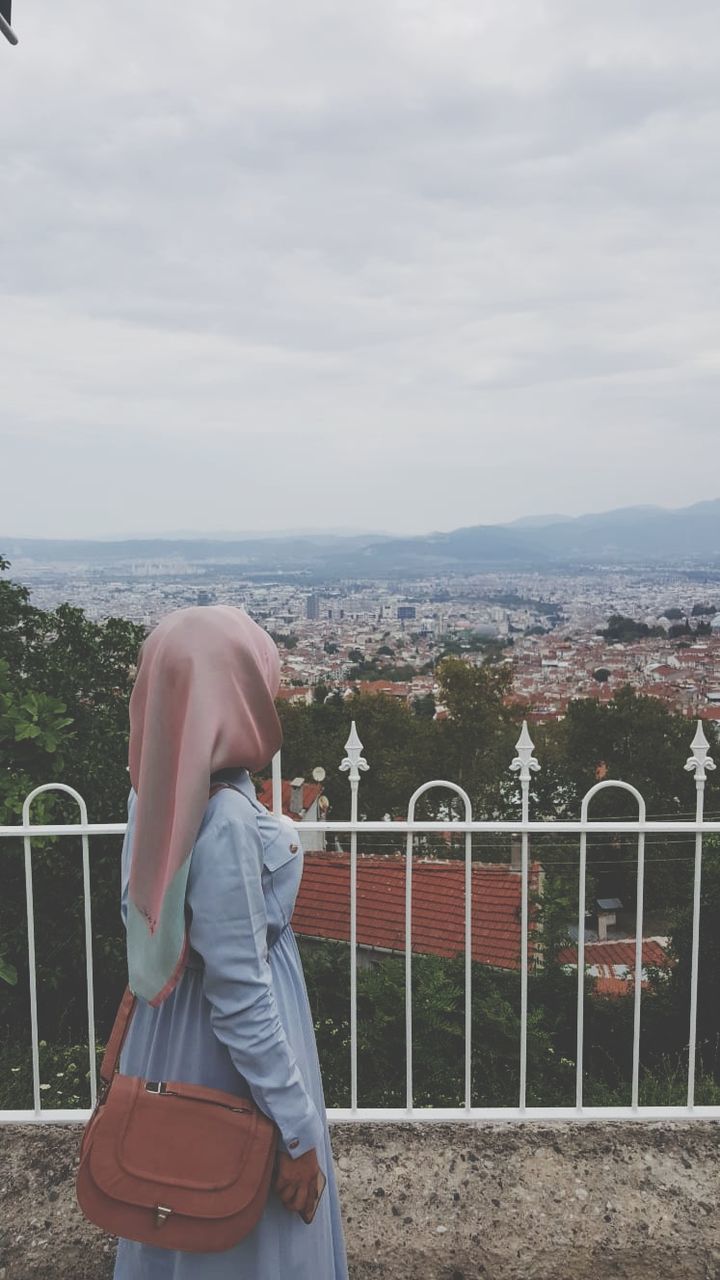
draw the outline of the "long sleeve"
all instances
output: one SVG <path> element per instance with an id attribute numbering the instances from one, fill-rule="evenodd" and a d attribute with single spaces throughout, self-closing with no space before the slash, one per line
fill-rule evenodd
<path id="1" fill-rule="evenodd" d="M 278 1124 L 282 1148 L 295 1158 L 315 1146 L 320 1153 L 324 1135 L 323 1122 L 306 1089 L 296 1058 L 288 1041 L 276 1006 L 267 946 L 267 920 L 262 882 L 263 846 L 256 826 L 237 817 L 218 816 L 202 827 L 193 851 L 186 900 L 190 911 L 189 942 L 204 960 L 203 988 L 210 1005 L 212 1030 L 228 1049 L 234 1064 L 248 1083 L 257 1105 Z"/>

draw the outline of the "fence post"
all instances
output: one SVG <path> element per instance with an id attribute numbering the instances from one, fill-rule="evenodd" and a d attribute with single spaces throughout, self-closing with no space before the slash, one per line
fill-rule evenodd
<path id="1" fill-rule="evenodd" d="M 640 831 L 638 838 L 637 891 L 635 951 L 635 975 L 633 1029 L 632 1110 L 636 1112 L 639 1105 L 639 1073 L 643 927 L 644 871 L 645 833 Z M 576 1106 L 578 1111 L 582 1111 L 584 1006 L 584 930 L 587 841 L 587 831 L 581 833 L 577 968 L 578 978 L 577 1001 Z M 619 780 L 605 780 L 595 784 L 584 796 L 581 808 L 581 821 L 587 824 L 590 800 L 601 791 L 614 788 L 628 792 L 638 801 L 638 822 L 644 824 L 646 820 L 646 805 L 642 794 L 632 785 Z"/>
<path id="2" fill-rule="evenodd" d="M 23 837 L 24 853 L 28 939 L 29 975 L 32 1049 L 33 1093 L 35 1116 L 41 1115 L 39 1060 L 39 1038 L 37 1008 L 37 986 L 31 844 L 31 837 L 27 835 Z M 88 835 L 83 833 L 82 839 L 87 1007 L 88 1011 L 89 1064 L 91 1108 L 95 1106 L 97 1095 L 97 1077 L 92 938 L 89 852 Z M 76 799 L 80 812 L 82 826 L 88 825 L 87 808 L 84 799 L 74 788 L 62 783 L 40 785 L 29 793 L 23 804 L 22 816 L 23 826 L 29 826 L 31 803 L 39 794 L 52 790 L 59 790 Z"/>
<path id="3" fill-rule="evenodd" d="M 528 850 L 529 842 L 528 833 L 523 831 L 521 841 L 522 856 L 521 867 L 521 1026 L 519 1107 L 522 1112 L 526 1107 L 527 1045 L 528 949 Z M 510 764 L 510 771 L 518 773 L 521 787 L 522 823 L 529 822 L 529 790 L 532 772 L 538 771 L 541 766 L 533 756 L 534 744 L 529 734 L 527 722 L 523 721 L 522 730 L 516 746 L 517 755 Z"/>
<path id="4" fill-rule="evenodd" d="M 363 746 L 358 735 L 354 719 L 345 748 L 346 754 L 339 767 L 340 771 L 348 772 L 351 790 L 350 906 L 350 995 L 351 1067 L 351 1108 L 354 1112 L 357 1108 L 357 904 L 357 845 L 358 793 L 361 771 L 369 770 L 369 765 L 362 755 Z"/>
<path id="5" fill-rule="evenodd" d="M 694 875 L 692 948 L 688 1072 L 688 1090 L 687 1103 L 689 1109 L 694 1107 L 696 1061 L 697 1004 L 701 885 L 703 842 L 702 832 L 696 832 Z M 704 813 L 705 783 L 708 771 L 715 770 L 716 764 L 709 754 L 709 746 L 701 720 L 697 720 L 697 732 L 691 746 L 692 753 L 685 765 L 686 771 L 694 771 L 696 787 L 696 821 L 702 822 Z"/>
<path id="6" fill-rule="evenodd" d="M 282 763 L 281 750 L 279 749 L 272 758 L 272 810 L 274 815 L 278 817 L 282 816 L 283 811 L 282 806 Z"/>
<path id="7" fill-rule="evenodd" d="M 465 924 L 465 1082 L 464 1086 L 465 1112 L 471 1111 L 472 1065 L 472 931 L 471 924 L 472 902 L 472 832 L 465 832 L 465 898 L 464 902 Z M 413 834 L 409 832 L 406 842 L 405 954 L 406 1004 L 406 1111 L 411 1114 L 413 1109 L 412 999 L 411 981 L 412 977 L 412 880 Z M 442 779 L 438 779 L 422 785 L 413 793 L 408 805 L 407 822 L 414 822 L 416 801 L 430 789 L 442 787 L 451 791 L 464 802 L 464 821 L 472 822 L 472 805 L 468 793 L 456 783 Z"/>

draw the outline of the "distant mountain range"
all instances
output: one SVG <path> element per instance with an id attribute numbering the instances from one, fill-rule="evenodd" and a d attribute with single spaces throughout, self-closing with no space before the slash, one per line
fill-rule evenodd
<path id="1" fill-rule="evenodd" d="M 31 560 L 37 565 L 73 566 L 82 563 L 104 568 L 131 562 L 180 560 L 225 565 L 234 564 L 250 573 L 306 571 L 314 576 L 386 576 L 481 571 L 487 569 L 560 568 L 568 566 L 690 564 L 720 567 L 720 499 L 676 509 L 642 505 L 575 517 L 558 515 L 522 518 L 508 524 L 478 525 L 449 531 L 402 537 L 380 534 L 319 533 L 178 538 L 174 537 L 92 541 L 0 537 L 0 553 L 11 560 Z"/>
<path id="2" fill-rule="evenodd" d="M 286 528 L 259 533 L 252 530 L 201 530 L 193 529 L 167 530 L 160 533 L 143 531 L 132 533 L 120 533 L 112 536 L 104 535 L 93 541 L 101 542 L 154 541 L 159 540 L 166 541 L 241 542 L 260 538 L 297 537 L 311 537 L 315 536 L 330 537 L 340 536 L 355 537 L 359 536 L 371 538 L 377 535 L 388 537 L 395 536 L 381 531 L 347 526 L 319 528 L 313 525 L 296 528 Z"/>

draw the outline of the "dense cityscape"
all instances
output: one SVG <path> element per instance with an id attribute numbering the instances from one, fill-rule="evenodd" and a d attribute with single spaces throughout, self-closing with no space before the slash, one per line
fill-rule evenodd
<path id="1" fill-rule="evenodd" d="M 196 563 L 176 556 L 163 561 L 138 560 L 103 568 L 89 563 L 39 565 L 23 559 L 13 561 L 11 575 L 30 589 L 33 604 L 50 609 L 65 601 L 83 609 L 94 621 L 117 615 L 150 627 L 166 612 L 182 606 L 222 603 L 243 607 L 276 637 L 283 660 L 282 699 L 310 702 L 317 697 L 348 696 L 355 690 L 386 693 L 409 702 L 431 695 L 436 701 L 435 715 L 443 716 L 434 673 L 438 660 L 450 652 L 478 664 L 490 658 L 512 666 L 512 699 L 537 721 L 562 718 L 572 697 L 607 699 L 625 682 L 688 716 L 720 720 L 720 588 L 716 572 L 600 567 L 579 572 L 499 571 L 468 574 L 444 574 L 400 580 L 349 579 L 320 581 L 298 571 L 245 574 L 237 566 Z"/>
<path id="2" fill-rule="evenodd" d="M 90 543 L 85 558 L 34 558 L 9 545 L 11 581 L 28 590 L 31 604 L 44 611 L 67 605 L 81 609 L 94 624 L 118 617 L 149 629 L 172 609 L 223 604 L 244 608 L 276 639 L 283 667 L 279 701 L 304 706 L 382 693 L 438 721 L 450 717 L 440 663 L 450 655 L 477 667 L 488 663 L 511 670 L 503 702 L 532 725 L 564 720 L 573 698 L 609 703 L 626 684 L 690 719 L 720 722 L 720 576 L 715 565 L 608 564 L 431 572 L 380 577 L 327 574 L 281 562 L 262 568 L 193 554 L 189 547 L 167 542 L 164 557 L 150 556 L 138 543 L 136 555 Z M 346 917 L 335 919 L 333 901 L 345 902 L 348 868 L 345 846 L 311 824 L 325 821 L 328 809 L 324 770 L 313 756 L 282 777 L 281 807 L 286 816 L 311 827 L 304 835 L 305 873 L 297 907 L 297 932 L 307 939 L 348 940 Z M 607 886 L 592 905 L 585 922 L 586 959 L 597 991 L 610 996 L 627 995 L 635 921 L 626 886 L 619 895 L 609 871 Z M 484 912 L 482 963 L 513 969 L 518 965 L 519 846 L 512 845 L 497 863 L 478 863 L 474 872 Z M 363 888 L 365 913 L 358 939 L 360 965 L 373 965 L 388 951 L 403 950 L 393 903 L 403 892 L 404 860 L 392 841 L 379 860 L 362 847 L 363 866 L 377 873 Z M 647 986 L 649 965 L 667 966 L 669 925 L 664 901 L 644 913 L 643 986 Z M 437 955 L 454 954 L 449 934 L 460 925 L 455 909 L 462 898 L 448 888 L 455 906 L 419 948 Z M 419 863 L 416 894 L 436 894 L 438 870 L 461 876 L 462 867 L 435 854 Z M 575 966 L 578 930 L 570 908 L 565 925 L 571 944 L 557 955 L 561 964 Z M 532 862 L 533 892 L 546 896 L 544 867 Z M 269 779 L 258 796 L 269 809 L 275 803 Z"/>

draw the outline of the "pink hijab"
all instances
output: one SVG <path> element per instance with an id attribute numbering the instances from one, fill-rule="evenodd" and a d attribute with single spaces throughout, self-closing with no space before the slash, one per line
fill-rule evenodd
<path id="1" fill-rule="evenodd" d="M 211 774 L 229 766 L 254 771 L 267 765 L 281 744 L 282 732 L 274 701 L 280 682 L 280 659 L 274 640 L 240 608 L 220 606 L 182 608 L 165 616 L 142 643 L 130 704 L 129 772 L 136 796 L 127 914 L 128 975 L 130 988 L 156 1006 L 168 996 L 183 973 L 188 947 L 185 919 L 185 892 L 191 854 L 207 806 Z"/>

